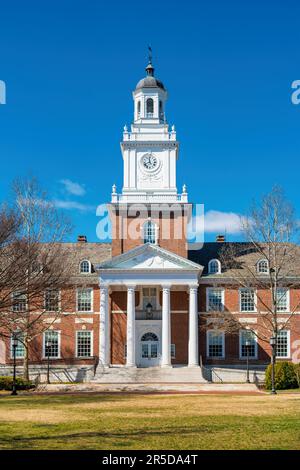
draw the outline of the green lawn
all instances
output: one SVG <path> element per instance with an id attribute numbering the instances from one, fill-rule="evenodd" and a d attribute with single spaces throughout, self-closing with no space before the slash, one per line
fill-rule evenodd
<path id="1" fill-rule="evenodd" d="M 285 394 L 275 396 L 265 395 L 147 395 L 119 394 L 95 395 L 83 394 L 81 395 L 39 395 L 0 396 L 0 449 L 300 449 L 300 396 L 296 394 Z"/>

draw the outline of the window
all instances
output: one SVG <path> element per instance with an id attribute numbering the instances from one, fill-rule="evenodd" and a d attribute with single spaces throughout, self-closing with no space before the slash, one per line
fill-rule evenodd
<path id="1" fill-rule="evenodd" d="M 91 312 L 92 310 L 92 289 L 90 288 L 83 288 L 77 290 L 77 311 L 82 312 Z"/>
<path id="2" fill-rule="evenodd" d="M 286 358 L 290 357 L 290 332 L 287 330 L 280 330 L 278 333 L 277 337 L 276 356 L 278 358 Z"/>
<path id="3" fill-rule="evenodd" d="M 153 117 L 154 109 L 154 102 L 152 98 L 148 98 L 146 102 L 146 113 L 148 118 L 149 118 Z"/>
<path id="4" fill-rule="evenodd" d="M 254 289 L 248 288 L 242 288 L 244 289 L 240 289 L 239 293 L 240 297 L 240 311 L 243 312 L 254 312 L 256 311 L 255 304 L 255 293 Z"/>
<path id="5" fill-rule="evenodd" d="M 159 102 L 159 113 L 161 120 L 164 116 L 163 109 L 163 105 L 161 99 Z"/>
<path id="6" fill-rule="evenodd" d="M 59 291 L 55 289 L 50 289 L 45 292 L 45 310 L 49 312 L 57 312 L 59 309 Z"/>
<path id="7" fill-rule="evenodd" d="M 143 288 L 142 292 L 143 296 L 143 301 L 142 306 L 143 310 L 146 310 L 146 306 L 150 303 L 152 305 L 152 309 L 155 310 L 157 309 L 157 289 L 155 288 Z"/>
<path id="8" fill-rule="evenodd" d="M 248 349 L 249 358 L 256 358 L 257 356 L 257 340 L 256 336 L 254 332 L 250 330 L 241 330 L 240 333 L 240 358 L 246 358 L 247 356 L 247 352 L 246 341 L 248 341 L 249 342 Z"/>
<path id="9" fill-rule="evenodd" d="M 33 275 L 38 275 L 42 273 L 43 272 L 43 268 L 42 264 L 37 261 L 33 261 L 31 265 L 30 272 Z"/>
<path id="10" fill-rule="evenodd" d="M 224 309 L 224 289 L 218 288 L 207 288 L 207 311 L 223 311 Z"/>
<path id="11" fill-rule="evenodd" d="M 140 117 L 141 111 L 141 103 L 142 102 L 138 101 L 137 106 L 137 113 L 138 117 Z"/>
<path id="12" fill-rule="evenodd" d="M 208 331 L 207 332 L 207 356 L 213 358 L 223 358 L 225 357 L 224 348 L 224 332 L 215 330 L 210 330 Z"/>
<path id="13" fill-rule="evenodd" d="M 258 273 L 267 274 L 269 273 L 269 269 L 268 260 L 264 259 L 261 259 L 257 264 L 257 271 Z"/>
<path id="14" fill-rule="evenodd" d="M 176 356 L 176 348 L 175 344 L 171 344 L 170 347 L 171 345 L 171 358 L 173 358 L 173 360 Z"/>
<path id="15" fill-rule="evenodd" d="M 284 288 L 278 288 L 276 292 L 277 311 L 280 312 L 284 312 L 288 311 L 289 308 L 288 303 L 288 290 Z"/>
<path id="16" fill-rule="evenodd" d="M 83 330 L 85 331 L 77 331 L 76 334 L 77 337 L 76 340 L 77 347 L 76 354 L 77 357 L 91 357 L 92 355 L 92 331 L 87 331 Z"/>
<path id="17" fill-rule="evenodd" d="M 43 352 L 44 358 L 48 357 L 53 359 L 61 357 L 60 356 L 60 332 L 58 331 L 49 330 L 45 332 L 44 333 L 44 350 Z M 47 343 L 49 343 L 48 347 Z"/>
<path id="18" fill-rule="evenodd" d="M 221 265 L 220 261 L 216 259 L 212 259 L 211 261 L 210 259 L 208 266 L 208 270 L 209 274 L 217 274 L 221 273 Z"/>
<path id="19" fill-rule="evenodd" d="M 156 334 L 151 332 L 149 332 L 145 333 L 141 338 L 141 341 L 144 342 L 145 340 L 145 342 L 149 341 L 154 342 L 158 342 L 158 338 Z"/>
<path id="20" fill-rule="evenodd" d="M 11 357 L 12 359 L 14 354 L 13 351 L 13 344 L 14 336 L 18 337 L 17 338 L 17 345 L 15 351 L 16 359 L 19 359 L 24 358 L 25 353 L 25 349 L 23 341 L 24 341 L 24 334 L 25 333 L 16 331 L 11 337 Z"/>
<path id="21" fill-rule="evenodd" d="M 90 261 L 86 260 L 82 260 L 84 261 L 81 261 L 80 266 L 80 273 L 82 274 L 86 274 L 91 273 L 91 265 Z"/>
<path id="22" fill-rule="evenodd" d="M 21 292 L 16 292 L 14 293 L 13 294 L 13 301 L 12 308 L 13 312 L 25 312 L 26 310 L 26 294 Z"/>
<path id="23" fill-rule="evenodd" d="M 150 221 L 148 221 L 144 224 L 143 229 L 143 233 L 144 243 L 156 244 L 156 227 L 154 223 Z"/>

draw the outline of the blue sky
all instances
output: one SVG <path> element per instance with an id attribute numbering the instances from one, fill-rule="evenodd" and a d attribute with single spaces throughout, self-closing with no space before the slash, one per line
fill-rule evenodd
<path id="1" fill-rule="evenodd" d="M 74 234 L 85 233 L 90 241 L 96 240 L 96 205 L 109 201 L 112 183 L 116 183 L 120 191 L 122 184 L 122 162 L 119 144 L 124 124 L 130 124 L 132 117 L 132 92 L 138 80 L 143 77 L 147 58 L 147 45 L 151 43 L 156 74 L 165 84 L 169 93 L 167 117 L 170 124 L 175 124 L 180 144 L 180 158 L 178 164 L 178 190 L 186 182 L 191 202 L 205 203 L 205 211 L 218 211 L 222 214 L 210 215 L 206 239 L 210 240 L 227 225 L 227 238 L 236 239 L 233 214 L 244 214 L 254 198 L 270 190 L 274 184 L 282 185 L 299 214 L 300 105 L 291 104 L 291 83 L 300 78 L 299 46 L 300 42 L 299 14 L 300 6 L 298 1 L 180 1 L 87 1 L 72 0 L 13 1 L 0 3 L 0 77 L 7 85 L 7 105 L 0 105 L 0 199 L 8 198 L 12 178 L 35 174 L 51 196 L 72 218 L 75 226 Z"/>

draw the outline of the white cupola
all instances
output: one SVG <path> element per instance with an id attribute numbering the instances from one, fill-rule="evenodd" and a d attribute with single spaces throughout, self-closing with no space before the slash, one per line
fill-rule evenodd
<path id="1" fill-rule="evenodd" d="M 152 124 L 165 123 L 165 103 L 167 99 L 167 92 L 162 82 L 154 76 L 154 70 L 151 57 L 149 57 L 149 62 L 146 68 L 146 77 L 139 81 L 133 93 L 134 105 L 134 124 Z"/>

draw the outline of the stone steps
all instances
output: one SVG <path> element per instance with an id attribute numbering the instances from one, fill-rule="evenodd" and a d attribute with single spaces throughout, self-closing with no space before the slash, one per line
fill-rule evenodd
<path id="1" fill-rule="evenodd" d="M 199 393 L 208 394 L 213 393 L 253 394 L 262 394 L 263 392 L 258 390 L 254 384 L 238 384 L 184 383 L 154 383 L 150 384 L 126 383 L 86 383 L 84 384 L 43 384 L 39 385 L 36 391 L 40 393 L 108 393 L 112 392 L 143 393 Z"/>
<path id="2" fill-rule="evenodd" d="M 125 383 L 138 383 L 143 384 L 150 383 L 208 383 L 203 377 L 200 367 L 186 367 L 188 366 L 164 368 L 159 367 L 139 368 L 130 368 L 119 366 L 121 367 L 98 368 L 94 377 L 91 381 L 93 383 L 108 383 L 112 384 Z"/>

